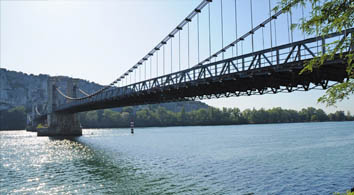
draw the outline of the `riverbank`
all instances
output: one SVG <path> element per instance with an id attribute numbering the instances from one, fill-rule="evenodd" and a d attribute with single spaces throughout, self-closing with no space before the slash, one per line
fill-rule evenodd
<path id="1" fill-rule="evenodd" d="M 267 125 L 286 124 L 294 124 L 305 123 L 303 124 L 310 123 L 330 123 L 347 122 L 351 122 L 349 121 L 311 121 L 309 122 L 293 122 L 289 123 L 283 122 L 285 123 L 280 122 L 278 123 L 253 123 L 235 124 L 226 124 L 208 125 L 184 125 L 166 126 L 134 126 L 134 128 L 157 128 L 176 127 L 194 127 L 213 126 L 226 126 L 245 125 Z M 101 129 L 105 129 L 124 128 L 131 128 L 131 126 L 127 125 L 126 126 L 114 127 L 81 127 L 84 129 L 90 130 Z M 25 129 L 0 129 L 0 131 L 25 131 Z M 33 131 L 31 132 L 35 132 L 37 131 Z"/>
<path id="2" fill-rule="evenodd" d="M 353 121 L 354 117 L 349 113 L 345 113 L 341 110 L 334 113 L 327 114 L 323 110 L 310 107 L 299 111 L 288 109 L 277 108 L 267 109 L 247 109 L 243 111 L 237 108 L 228 109 L 226 108 L 220 109 L 211 107 L 194 110 L 186 112 L 183 106 L 180 112 L 174 112 L 162 107 L 154 106 L 156 107 L 150 107 L 138 110 L 134 110 L 130 107 L 123 108 L 121 112 L 114 111 L 109 109 L 85 112 L 79 114 L 81 122 L 83 128 L 126 128 L 130 127 L 130 122 L 134 122 L 135 127 L 160 127 L 183 126 L 237 125 L 242 124 L 268 124 L 287 123 L 310 122 L 345 121 Z M 24 107 L 19 107 L 4 111 L 0 111 L 0 130 L 4 130 L 25 129 L 26 125 L 26 115 Z"/>

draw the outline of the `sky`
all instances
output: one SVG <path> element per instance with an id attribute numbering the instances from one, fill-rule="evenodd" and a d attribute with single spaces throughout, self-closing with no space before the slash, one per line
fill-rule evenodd
<path id="1" fill-rule="evenodd" d="M 52 76 L 64 75 L 96 82 L 103 85 L 108 84 L 120 76 L 136 63 L 161 41 L 169 33 L 199 4 L 201 0 L 55 0 L 0 0 L 0 68 L 34 74 L 48 74 Z M 327 107 L 323 104 L 318 104 L 316 100 L 326 92 L 320 89 L 307 92 L 296 92 L 283 94 L 225 98 L 202 101 L 214 107 L 237 107 L 243 110 L 247 108 L 265 108 L 280 107 L 299 110 L 306 107 L 322 108 L 327 112 L 333 112 L 339 110 L 354 112 L 353 96 L 348 100 L 338 103 L 336 107 Z M 223 31 L 221 31 L 220 0 L 214 0 L 211 6 L 211 49 L 212 53 L 222 48 L 221 39 L 225 45 L 235 39 L 234 0 L 223 0 Z M 178 53 L 178 41 L 176 36 L 173 42 L 173 51 L 172 71 L 178 70 L 181 63 L 181 69 L 197 64 L 197 22 L 195 18 L 190 25 L 190 50 L 192 51 L 189 64 L 187 56 L 187 31 L 185 27 L 181 34 L 181 54 Z M 237 0 L 238 32 L 239 36 L 251 29 L 249 0 Z M 208 34 L 208 14 L 206 6 L 200 15 L 200 60 L 204 59 L 209 55 Z M 277 37 L 275 38 L 273 25 L 272 38 L 272 45 L 278 45 L 290 41 L 290 34 L 286 27 L 287 17 L 279 17 L 277 25 Z M 254 26 L 267 18 L 268 14 L 268 0 L 253 1 L 253 20 Z M 263 48 L 262 36 L 266 37 L 264 45 L 270 46 L 270 26 L 265 26 L 263 36 L 260 31 L 255 34 L 254 43 L 255 51 Z M 162 61 L 162 56 L 160 52 L 158 60 L 151 58 L 152 67 L 156 62 L 160 64 L 158 71 L 153 68 L 151 72 L 147 69 L 147 77 L 152 77 L 163 74 Z M 251 39 L 247 39 L 243 46 L 243 53 L 251 52 Z M 304 37 L 300 32 L 293 32 L 293 39 L 298 40 Z M 297 10 L 292 17 L 293 22 L 298 21 L 301 11 Z M 169 42 L 166 46 L 166 57 L 167 61 L 171 58 Z M 171 72 L 169 61 L 165 68 L 166 73 Z M 230 57 L 235 53 L 228 51 L 225 57 Z M 238 44 L 238 53 L 242 47 Z M 276 1 L 272 1 L 271 6 L 275 5 Z M 310 9 L 305 7 L 305 14 Z M 177 56 L 181 55 L 181 62 Z M 133 76 L 140 74 L 133 72 Z M 136 81 L 137 75 L 132 82 Z"/>

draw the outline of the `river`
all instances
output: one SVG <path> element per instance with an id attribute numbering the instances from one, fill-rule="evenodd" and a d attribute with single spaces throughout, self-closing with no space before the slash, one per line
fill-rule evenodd
<path id="1" fill-rule="evenodd" d="M 128 129 L 109 129 L 83 130 L 83 136 L 73 139 L 57 139 L 45 137 L 36 137 L 35 133 L 23 131 L 0 131 L 0 194 L 58 194 L 195 194 L 332 194 L 336 192 L 344 192 L 354 186 L 354 122 L 327 122 L 323 123 L 307 123 L 219 126 L 173 127 L 159 128 L 136 128 L 133 136 Z"/>

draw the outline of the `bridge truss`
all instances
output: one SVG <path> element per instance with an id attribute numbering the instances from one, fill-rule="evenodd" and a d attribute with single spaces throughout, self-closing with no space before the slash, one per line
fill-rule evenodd
<path id="1" fill-rule="evenodd" d="M 325 44 L 339 38 L 342 40 L 353 39 L 354 29 L 349 29 L 341 33 L 334 33 L 324 37 L 317 37 L 304 40 L 227 59 L 203 65 L 197 66 L 184 70 L 125 86 L 108 90 L 90 98 L 83 98 L 57 107 L 55 111 L 62 112 L 77 112 L 89 110 L 133 105 L 150 104 L 155 103 L 175 101 L 183 101 L 199 99 L 205 99 L 235 96 L 243 96 L 258 95 L 282 92 L 291 92 L 295 90 L 309 90 L 311 82 L 314 86 L 319 86 L 327 89 L 329 81 L 342 82 L 347 77 L 346 68 L 347 63 L 345 59 L 340 59 L 337 55 L 334 59 L 324 63 L 321 68 L 316 69 L 312 72 L 307 72 L 299 74 L 306 62 L 322 54 L 333 50 L 336 45 Z M 348 47 L 345 53 L 350 52 L 352 47 Z"/>
<path id="2" fill-rule="evenodd" d="M 254 25 L 252 0 L 249 0 L 250 29 L 242 34 L 238 26 L 240 21 L 238 11 L 238 1 L 234 0 L 234 8 L 231 14 L 234 18 L 234 29 L 232 41 L 225 45 L 225 26 L 224 15 L 231 16 L 225 13 L 225 6 L 222 0 L 202 0 L 200 4 L 165 37 L 142 58 L 128 70 L 110 84 L 95 92 L 88 93 L 80 89 L 81 97 L 71 97 L 62 92 L 59 88 L 55 88 L 58 93 L 70 102 L 56 106 L 53 111 L 58 112 L 67 112 L 72 113 L 98 109 L 175 101 L 182 101 L 237 96 L 245 96 L 297 91 L 301 90 L 305 91 L 319 87 L 323 89 L 329 87 L 330 81 L 341 82 L 347 78 L 346 67 L 347 62 L 337 55 L 332 59 L 326 61 L 322 67 L 311 72 L 300 73 L 305 63 L 312 59 L 334 51 L 336 43 L 350 40 L 353 44 L 354 29 L 350 28 L 338 33 L 334 33 L 324 36 L 316 36 L 312 38 L 306 38 L 304 34 L 299 41 L 294 41 L 294 33 L 292 28 L 293 18 L 292 12 L 284 14 L 283 10 L 274 11 L 270 0 L 268 2 L 267 16 L 256 25 Z M 280 45 L 277 41 L 279 32 L 277 22 L 281 17 L 285 18 L 288 42 Z M 196 26 L 194 40 L 194 51 L 191 51 L 191 44 L 193 37 L 190 33 L 192 22 Z M 258 42 L 262 43 L 262 50 L 256 47 L 256 36 L 261 37 Z M 213 25 L 215 15 L 219 15 L 220 21 L 218 26 Z M 349 45 L 342 53 L 353 52 L 353 45 Z M 207 48 L 206 57 L 202 61 L 203 53 L 201 47 Z M 218 35 L 212 35 L 214 27 L 220 30 Z M 183 33 L 187 42 L 182 50 Z M 218 36 L 219 43 L 212 42 L 214 36 Z M 205 25 L 203 30 L 201 22 L 204 13 Z M 205 41 L 201 41 L 201 34 L 207 34 Z M 270 47 L 266 50 L 265 45 L 267 37 Z M 301 6 L 302 15 L 304 17 L 304 8 Z M 248 52 L 243 48 L 247 46 L 249 48 Z M 216 10 L 210 5 L 217 5 Z M 171 51 L 167 57 L 167 49 Z M 294 6 L 290 4 L 290 9 Z M 195 61 L 191 62 L 192 57 Z M 170 61 L 169 65 L 166 61 Z"/>

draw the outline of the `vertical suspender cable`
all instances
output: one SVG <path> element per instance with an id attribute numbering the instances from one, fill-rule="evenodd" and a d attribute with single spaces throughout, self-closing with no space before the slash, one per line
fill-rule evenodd
<path id="1" fill-rule="evenodd" d="M 286 17 L 287 15 L 287 23 L 288 37 L 288 42 L 290 43 L 291 42 L 290 39 L 290 26 L 289 22 L 290 24 L 289 19 L 289 13 L 287 13 Z M 288 48 L 289 54 L 291 50 L 291 49 L 292 48 Z"/>
<path id="2" fill-rule="evenodd" d="M 139 83 L 141 80 L 141 71 L 142 67 L 139 65 L 140 66 L 139 71 Z"/>
<path id="3" fill-rule="evenodd" d="M 172 38 L 171 41 L 171 74 L 173 71 L 173 49 Z"/>
<path id="4" fill-rule="evenodd" d="M 220 0 L 221 6 L 220 4 L 221 8 L 221 35 L 222 41 L 221 39 L 222 44 L 222 48 L 224 48 L 224 44 L 223 29 L 223 5 L 222 0 Z M 224 52 L 222 52 L 222 59 L 224 59 Z"/>
<path id="5" fill-rule="evenodd" d="M 291 42 L 295 41 L 293 39 L 293 31 L 292 24 L 293 26 L 292 16 L 292 12 L 290 7 L 290 24 L 291 38 Z"/>
<path id="6" fill-rule="evenodd" d="M 208 20 L 209 26 L 208 24 L 209 30 L 209 58 L 211 55 L 211 29 L 210 14 L 210 2 L 208 5 Z"/>
<path id="7" fill-rule="evenodd" d="M 270 40 L 271 48 L 273 48 L 273 43 L 272 28 L 272 24 L 270 21 Z M 269 17 L 271 17 L 271 1 L 270 0 L 268 1 L 269 7 Z"/>
<path id="8" fill-rule="evenodd" d="M 272 22 L 268 23 L 270 24 L 270 37 L 271 51 L 271 61 L 273 61 L 273 50 L 272 52 L 273 47 L 273 43 L 272 28 Z M 272 1 L 268 0 L 269 12 L 269 19 L 271 16 L 271 2 Z"/>
<path id="9" fill-rule="evenodd" d="M 179 72 L 181 69 L 181 43 L 180 30 L 179 32 L 179 53 L 178 51 L 179 55 Z"/>
<path id="10" fill-rule="evenodd" d="M 287 27 L 288 33 L 288 40 L 290 44 L 290 26 L 289 22 L 290 24 L 289 19 L 289 13 L 287 13 L 287 25 L 288 29 Z"/>
<path id="11" fill-rule="evenodd" d="M 317 48 L 316 52 L 317 50 L 317 56 L 319 53 L 319 45 L 318 41 L 319 31 L 317 23 L 316 26 L 316 50 Z M 318 11 L 315 12 L 316 16 L 318 15 Z M 316 1 L 316 6 L 317 8 L 318 4 Z"/>
<path id="12" fill-rule="evenodd" d="M 237 40 L 238 36 L 238 29 L 237 14 L 237 0 L 235 0 L 235 40 Z M 238 56 L 238 43 L 236 43 L 236 56 Z"/>
<path id="13" fill-rule="evenodd" d="M 135 72 L 134 70 L 135 77 L 134 75 L 135 79 L 134 78 L 136 84 L 137 80 L 136 82 L 137 79 L 136 74 L 137 70 L 135 69 L 134 68 Z"/>
<path id="14" fill-rule="evenodd" d="M 144 62 L 144 80 L 146 80 L 146 59 Z"/>
<path id="15" fill-rule="evenodd" d="M 232 46 L 231 49 L 231 57 L 234 57 L 234 46 Z"/>
<path id="16" fill-rule="evenodd" d="M 276 18 L 274 21 L 274 41 L 276 47 L 277 45 L 277 33 L 276 22 Z"/>
<path id="17" fill-rule="evenodd" d="M 150 57 L 150 72 L 149 76 L 151 76 L 148 78 L 152 78 L 152 57 Z"/>
<path id="18" fill-rule="evenodd" d="M 187 29 L 188 33 L 188 68 L 190 68 L 190 26 L 189 21 L 187 27 L 189 28 Z"/>
<path id="19" fill-rule="evenodd" d="M 199 11 L 197 14 L 197 44 L 198 48 L 197 46 L 198 50 L 198 65 L 200 61 L 200 47 L 199 32 Z"/>
<path id="20" fill-rule="evenodd" d="M 264 36 L 264 27 L 262 27 L 262 41 L 263 49 L 265 49 Z"/>
<path id="21" fill-rule="evenodd" d="M 163 76 L 165 73 L 165 43 L 163 46 Z"/>
<path id="22" fill-rule="evenodd" d="M 158 77 L 158 60 L 159 62 L 158 55 L 158 51 L 156 51 L 156 77 Z"/>
<path id="23" fill-rule="evenodd" d="M 234 47 L 232 47 L 232 58 L 234 55 Z"/>
<path id="24" fill-rule="evenodd" d="M 304 17 L 304 5 L 301 5 L 302 11 L 302 20 L 306 19 Z M 305 39 L 305 33 L 303 30 L 302 34 L 303 32 L 303 39 Z"/>
<path id="25" fill-rule="evenodd" d="M 250 0 L 250 4 L 251 16 L 251 29 L 253 29 L 253 11 L 252 0 Z M 253 31 L 251 35 L 252 47 L 252 52 L 254 52 L 254 33 Z"/>

